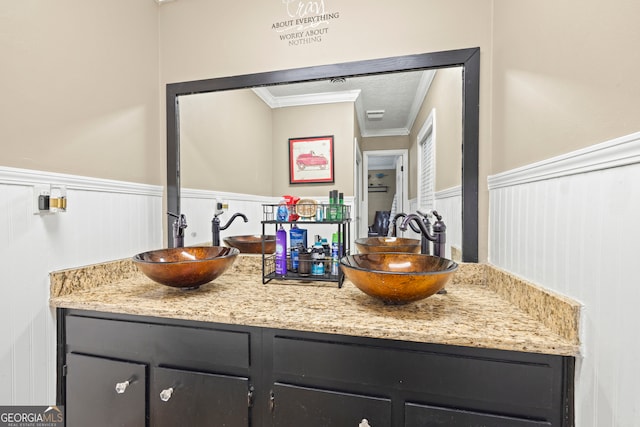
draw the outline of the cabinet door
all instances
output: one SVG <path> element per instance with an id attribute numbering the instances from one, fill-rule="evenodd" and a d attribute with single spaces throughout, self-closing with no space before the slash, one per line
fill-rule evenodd
<path id="1" fill-rule="evenodd" d="M 206 426 L 221 426 L 240 427 L 249 425 L 249 383 L 247 378 L 218 375 L 206 373 L 164 368 L 153 368 L 150 397 L 150 417 L 151 425 L 155 427 L 164 427 L 187 426 L 191 427 Z"/>
<path id="2" fill-rule="evenodd" d="M 71 427 L 84 427 L 121 426 L 134 427 L 146 425 L 146 365 L 129 362 L 117 361 L 95 357 L 80 355 L 71 353 L 67 355 L 66 404 L 66 426 Z"/>
<path id="3" fill-rule="evenodd" d="M 343 427 L 355 427 L 369 425 L 373 427 L 391 427 L 391 403 L 389 399 L 325 390 L 276 383 L 273 387 L 272 395 L 273 425 L 287 427 L 295 426 L 316 427 L 338 426 Z"/>
<path id="4" fill-rule="evenodd" d="M 551 426 L 550 422 L 521 419 L 490 414 L 436 407 L 424 405 L 410 404 L 405 404 L 405 427 L 413 427 L 417 426 L 434 427 L 440 426 L 445 427 L 536 427 Z"/>

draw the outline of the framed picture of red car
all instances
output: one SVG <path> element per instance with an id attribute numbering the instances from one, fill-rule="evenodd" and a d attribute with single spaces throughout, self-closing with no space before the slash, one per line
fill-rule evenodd
<path id="1" fill-rule="evenodd" d="M 318 137 L 289 138 L 289 175 L 291 184 L 322 183 L 334 183 L 334 136 L 320 136 Z"/>

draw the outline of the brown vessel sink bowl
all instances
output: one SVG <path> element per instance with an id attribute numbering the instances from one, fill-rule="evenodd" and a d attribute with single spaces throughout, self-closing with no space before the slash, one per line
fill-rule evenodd
<path id="1" fill-rule="evenodd" d="M 239 253 L 239 249 L 217 246 L 204 246 L 202 247 L 192 247 L 161 249 L 138 254 L 133 257 L 133 261 L 137 266 L 147 277 L 156 282 L 167 286 L 185 289 L 196 289 L 200 286 L 214 280 L 224 273 L 234 262 Z"/>
<path id="2" fill-rule="evenodd" d="M 383 252 L 393 252 L 416 253 L 420 253 L 421 248 L 421 244 L 420 240 L 408 238 L 392 237 L 370 237 L 368 238 L 360 238 L 355 240 L 355 244 L 358 252 L 361 254 Z"/>
<path id="3" fill-rule="evenodd" d="M 239 249 L 240 253 L 253 254 L 262 254 L 262 235 L 241 235 L 239 236 L 231 236 L 223 239 L 225 244 L 228 246 Z M 276 241 L 275 235 L 265 235 L 265 254 L 275 253 Z"/>
<path id="4" fill-rule="evenodd" d="M 372 253 L 364 254 L 349 255 L 342 258 L 340 263 L 345 276 L 361 291 L 388 304 L 403 304 L 424 299 L 436 293 L 444 287 L 458 268 L 458 264 L 448 259 L 428 255 L 404 253 Z"/>

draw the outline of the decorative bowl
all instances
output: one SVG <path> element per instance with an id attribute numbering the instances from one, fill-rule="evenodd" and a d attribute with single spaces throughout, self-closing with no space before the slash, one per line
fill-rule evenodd
<path id="1" fill-rule="evenodd" d="M 421 247 L 421 241 L 417 239 L 393 237 L 369 237 L 367 238 L 360 238 L 355 240 L 355 244 L 358 252 L 361 254 L 383 252 L 393 252 L 420 253 Z"/>
<path id="2" fill-rule="evenodd" d="M 371 253 L 344 256 L 340 261 L 341 266 L 346 278 L 350 280 L 361 291 L 388 304 L 403 304 L 427 298 L 443 288 L 458 268 L 458 264 L 448 259 L 428 255 L 404 253 Z"/>
<path id="3" fill-rule="evenodd" d="M 295 206 L 295 210 L 298 215 L 304 219 L 310 219 L 315 217 L 318 206 L 316 200 L 304 198 L 299 200 Z"/>
<path id="4" fill-rule="evenodd" d="M 239 236 L 230 236 L 223 239 L 225 244 L 231 247 L 237 248 L 241 253 L 254 254 L 262 254 L 262 235 L 241 235 Z M 275 235 L 265 235 L 265 253 L 270 254 L 275 252 Z"/>
<path id="5" fill-rule="evenodd" d="M 224 273 L 234 262 L 239 253 L 239 249 L 217 246 L 205 246 L 203 247 L 185 247 L 155 250 L 141 253 L 134 256 L 133 261 L 137 266 L 147 277 L 156 282 L 167 286 L 185 289 L 196 289 L 200 286 L 212 281 Z"/>

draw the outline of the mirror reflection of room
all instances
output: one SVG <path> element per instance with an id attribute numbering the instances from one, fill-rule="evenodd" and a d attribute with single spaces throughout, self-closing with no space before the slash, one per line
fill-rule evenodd
<path id="1" fill-rule="evenodd" d="M 383 132 L 370 132 L 362 141 L 367 168 L 365 172 L 367 211 L 367 236 L 391 236 L 396 232 L 399 237 L 420 238 L 419 234 L 410 229 L 404 232 L 393 227 L 392 220 L 397 213 L 426 212 L 437 211 L 444 219 L 447 229 L 446 256 L 457 260 L 461 259 L 462 236 L 461 177 L 462 116 L 461 69 L 454 67 L 436 71 L 426 90 L 412 93 L 413 110 L 407 114 L 408 119 L 404 128 L 387 129 Z M 405 168 L 397 162 L 404 155 L 408 156 L 408 164 Z"/>
<path id="2" fill-rule="evenodd" d="M 446 255 L 459 260 L 462 237 L 461 153 L 462 137 L 462 67 L 452 67 L 437 70 L 355 77 L 336 82 L 331 80 L 187 95 L 179 99 L 181 166 L 182 210 L 189 213 L 192 225 L 185 238 L 188 244 L 206 243 L 212 203 L 218 197 L 232 201 L 229 211 L 222 214 L 222 219 L 237 211 L 245 213 L 250 222 L 234 224 L 234 233 L 255 234 L 260 232 L 259 204 L 277 202 L 282 195 L 287 194 L 323 201 L 328 190 L 338 188 L 345 194 L 345 202 L 352 208 L 351 239 L 376 235 L 388 235 L 393 214 L 437 209 L 444 218 L 448 234 Z M 321 134 L 335 135 L 336 182 L 328 186 L 289 185 L 286 174 L 288 158 L 285 141 L 291 137 L 316 136 Z M 433 145 L 434 167 L 427 169 L 433 185 L 425 197 L 423 147 L 425 135 L 429 136 Z M 363 168 L 359 169 L 353 150 L 364 154 Z M 404 237 L 420 238 L 417 233 L 410 230 L 400 233 Z M 385 160 L 388 164 L 380 166 L 368 163 Z M 316 102 L 331 91 L 331 98 Z M 239 162 L 226 162 L 227 158 L 236 158 Z M 437 109 L 437 125 L 433 115 Z M 399 156 L 404 163 L 397 164 Z"/>
<path id="3" fill-rule="evenodd" d="M 369 194 L 368 221 L 368 237 L 383 236 L 387 236 L 389 232 L 389 224 L 391 213 L 394 203 L 396 192 L 395 169 L 390 168 L 393 165 L 375 164 L 370 159 L 367 177 L 367 190 Z M 378 168 L 388 166 L 389 168 L 381 169 Z M 392 161 L 394 157 L 389 157 Z"/>

